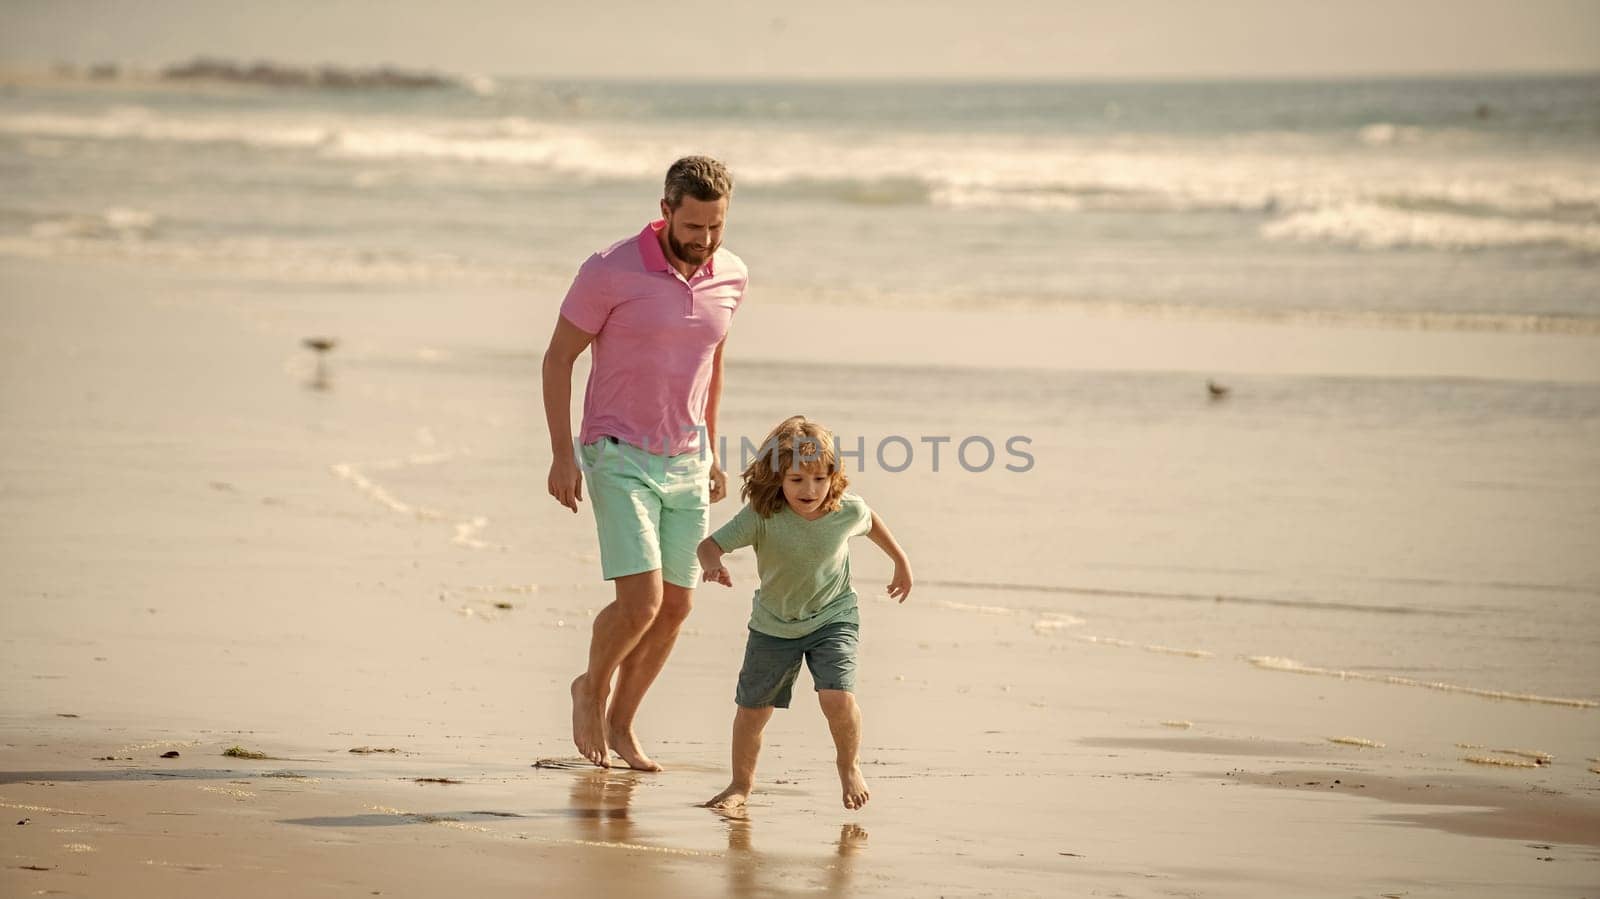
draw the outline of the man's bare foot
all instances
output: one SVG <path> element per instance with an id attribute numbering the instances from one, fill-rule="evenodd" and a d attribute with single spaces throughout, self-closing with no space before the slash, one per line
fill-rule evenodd
<path id="1" fill-rule="evenodd" d="M 647 756 L 640 747 L 630 727 L 618 727 L 607 721 L 605 730 L 608 745 L 631 769 L 649 772 L 660 772 L 663 768 Z"/>
<path id="2" fill-rule="evenodd" d="M 854 762 L 846 766 L 840 764 L 839 771 L 841 780 L 843 804 L 845 808 L 852 810 L 859 809 L 865 805 L 870 796 L 866 782 L 859 768 Z"/>
<path id="3" fill-rule="evenodd" d="M 729 786 L 715 797 L 703 804 L 703 807 L 720 810 L 730 810 L 745 807 L 751 788 L 733 784 Z"/>
<path id="4" fill-rule="evenodd" d="M 573 703 L 572 714 L 573 740 L 581 755 L 599 767 L 609 767 L 601 705 L 601 701 L 589 687 L 587 673 L 574 679 L 570 687 Z"/>

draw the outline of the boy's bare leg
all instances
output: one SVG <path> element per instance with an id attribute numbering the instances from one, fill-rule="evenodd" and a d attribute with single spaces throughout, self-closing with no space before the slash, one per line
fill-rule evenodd
<path id="1" fill-rule="evenodd" d="M 865 805 L 871 795 L 858 764 L 861 727 L 861 715 L 853 695 L 845 690 L 818 690 L 819 702 L 828 721 L 836 747 L 836 761 L 841 783 L 844 808 L 855 810 Z"/>
<path id="2" fill-rule="evenodd" d="M 651 627 L 662 605 L 662 584 L 660 570 L 653 570 L 614 579 L 616 599 L 596 616 L 593 627 L 588 669 L 571 683 L 573 740 L 582 755 L 597 766 L 609 767 L 604 721 L 606 705 L 610 695 L 612 675 Z"/>
<path id="3" fill-rule="evenodd" d="M 660 608 L 649 628 L 618 667 L 615 690 L 605 717 L 605 733 L 607 744 L 633 769 L 645 771 L 661 771 L 661 766 L 649 758 L 640 747 L 633 731 L 633 721 L 646 692 L 660 673 L 676 641 L 679 631 L 691 608 L 693 589 L 663 582 Z"/>
<path id="4" fill-rule="evenodd" d="M 740 706 L 737 710 L 733 728 L 732 763 L 733 773 L 730 785 L 715 797 L 705 803 L 705 807 L 716 809 L 731 809 L 744 806 L 752 789 L 755 770 L 762 743 L 763 730 L 773 714 L 774 707 L 748 708 Z"/>

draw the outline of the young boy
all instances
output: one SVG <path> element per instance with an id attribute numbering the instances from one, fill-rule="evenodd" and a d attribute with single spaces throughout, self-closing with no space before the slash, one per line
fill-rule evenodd
<path id="1" fill-rule="evenodd" d="M 861 717 L 853 696 L 859 616 L 850 578 L 848 538 L 864 534 L 894 561 L 895 570 L 887 592 L 902 603 L 912 590 L 912 574 L 906 555 L 882 521 L 860 497 L 845 492 L 848 481 L 839 464 L 833 435 L 828 429 L 799 415 L 779 423 L 763 444 L 761 454 L 743 473 L 742 499 L 747 503 L 734 518 L 698 545 L 704 580 L 733 586 L 722 555 L 748 544 L 755 548 L 760 584 L 755 593 L 744 661 L 737 688 L 732 754 L 733 776 L 728 787 L 705 805 L 727 810 L 745 805 L 751 791 L 764 728 L 775 708 L 787 708 L 802 659 L 807 663 L 834 741 L 844 807 L 859 810 L 871 795 L 858 765 Z"/>

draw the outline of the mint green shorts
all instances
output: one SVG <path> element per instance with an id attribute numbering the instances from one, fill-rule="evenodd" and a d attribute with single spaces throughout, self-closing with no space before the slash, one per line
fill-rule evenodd
<path id="1" fill-rule="evenodd" d="M 709 517 L 709 460 L 697 451 L 669 457 L 652 453 L 609 437 L 582 446 L 580 456 L 598 532 L 603 577 L 608 580 L 660 568 L 664 582 L 693 589 L 701 578 L 696 549 L 706 534 Z"/>

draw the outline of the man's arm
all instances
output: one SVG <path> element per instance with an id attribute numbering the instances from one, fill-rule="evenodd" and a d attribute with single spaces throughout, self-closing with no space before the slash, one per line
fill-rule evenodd
<path id="1" fill-rule="evenodd" d="M 571 375 L 576 360 L 591 343 L 595 336 L 576 327 L 564 317 L 559 316 L 542 363 L 542 389 L 544 406 L 553 457 L 548 480 L 548 491 L 556 500 L 576 513 L 578 503 L 582 498 L 582 474 L 575 459 L 571 427 Z"/>
<path id="2" fill-rule="evenodd" d="M 706 432 L 711 459 L 710 476 L 710 501 L 714 503 L 723 499 L 726 494 L 726 476 L 721 467 L 717 453 L 718 441 L 718 418 L 723 381 L 723 353 L 726 342 L 726 337 L 718 344 L 714 354 L 705 415 Z"/>

